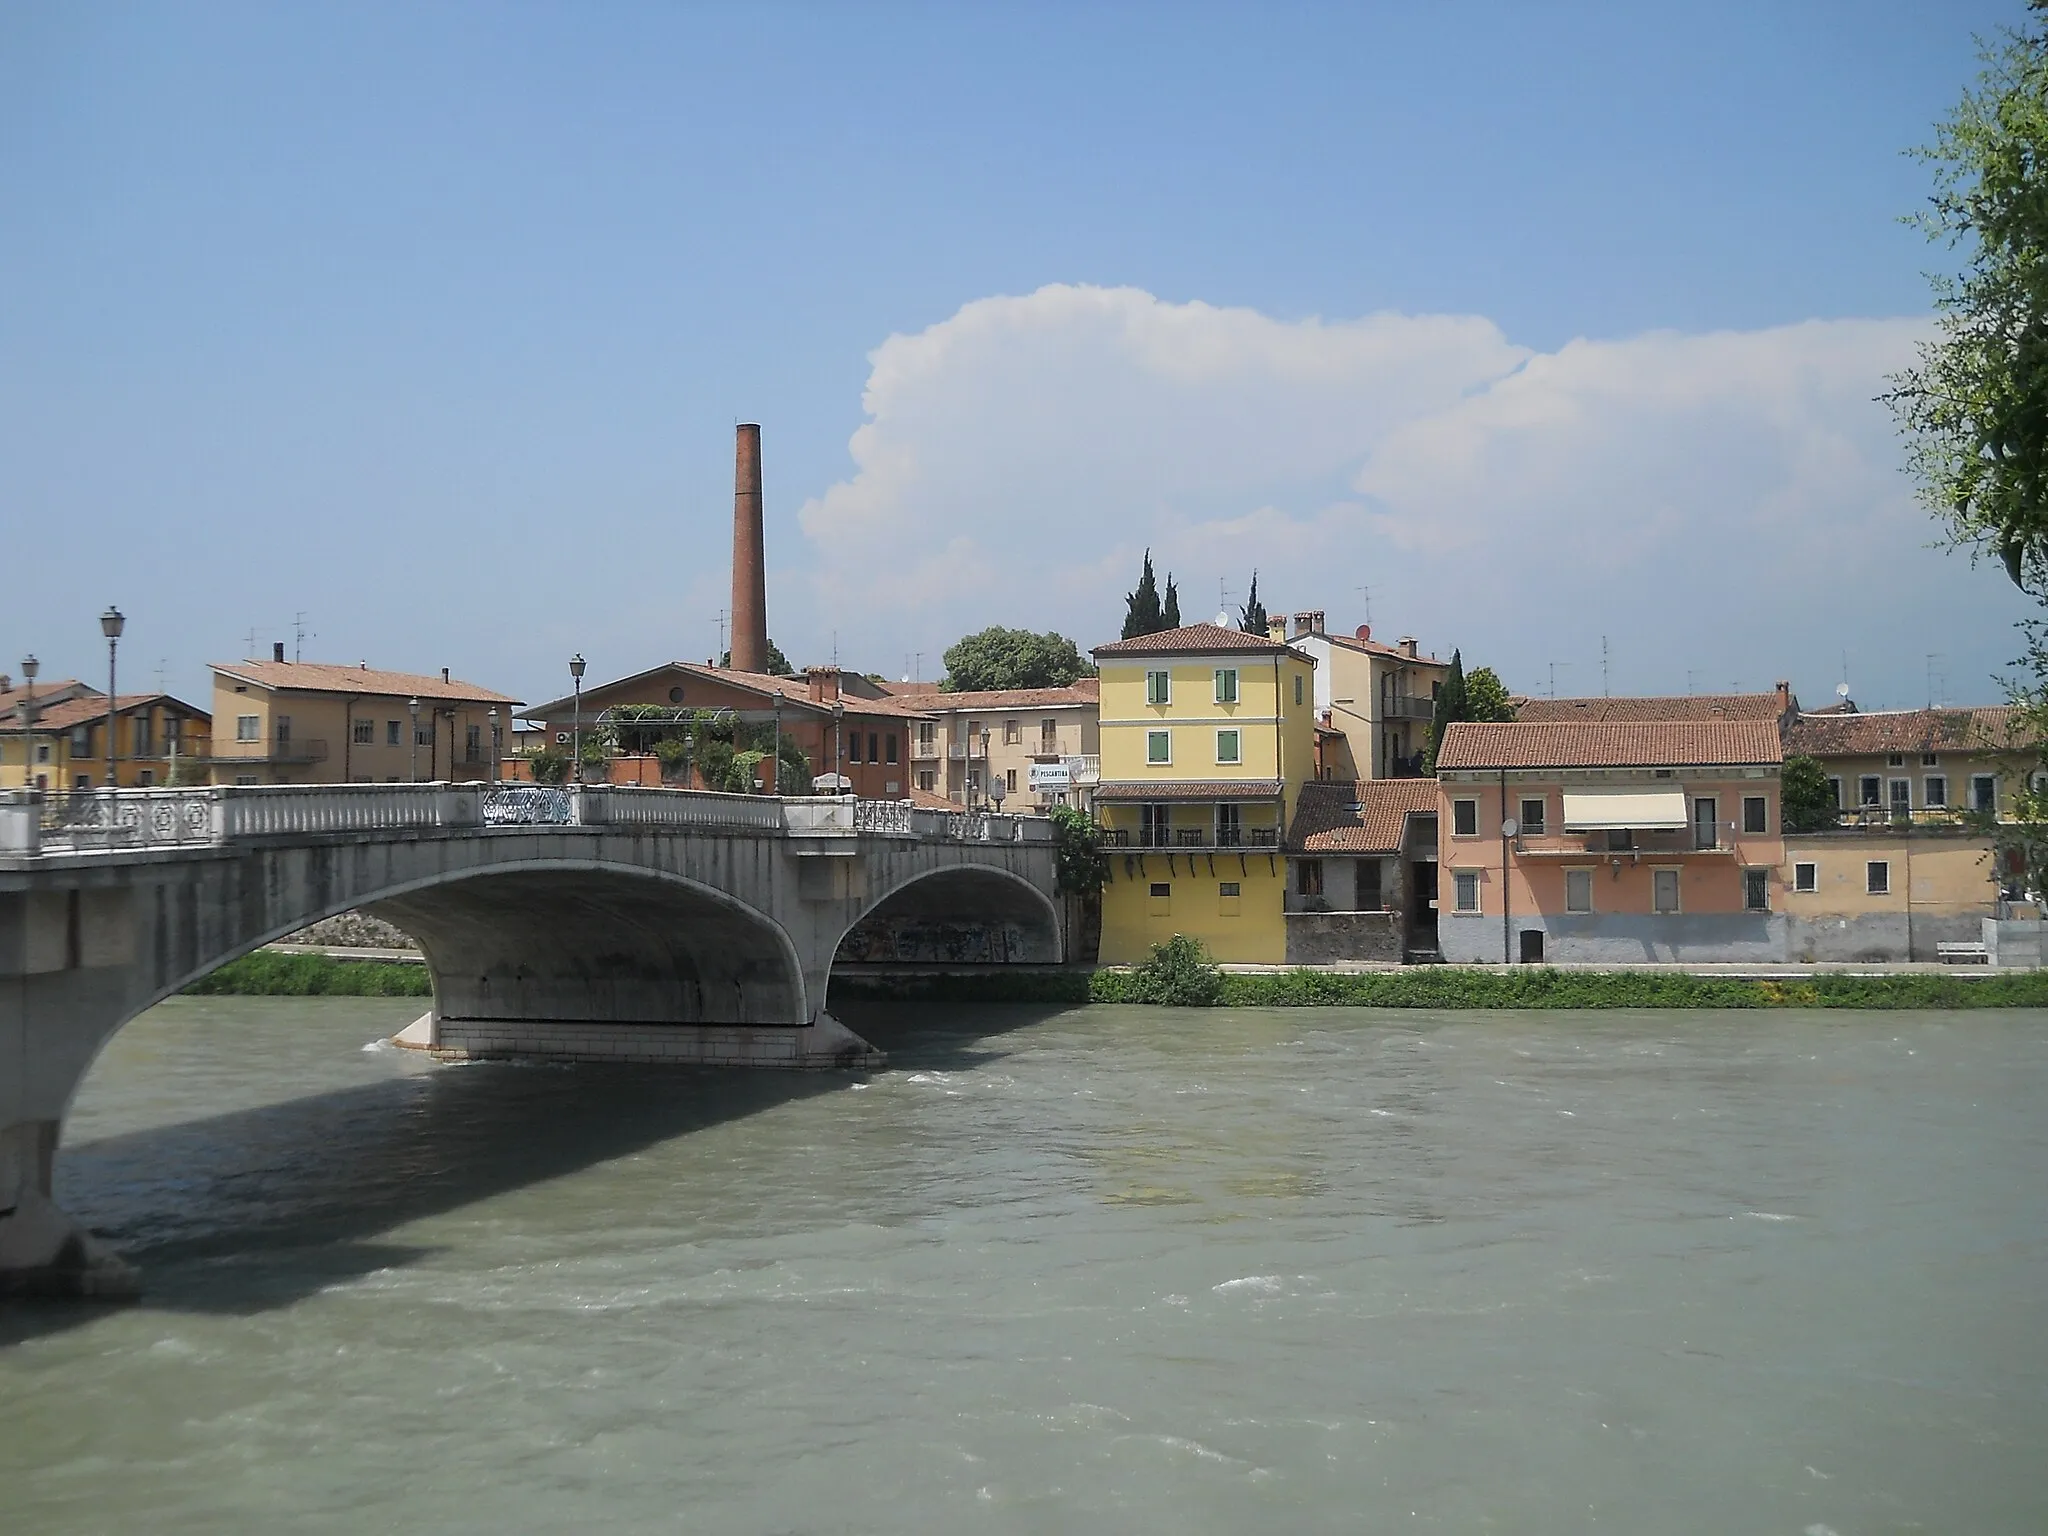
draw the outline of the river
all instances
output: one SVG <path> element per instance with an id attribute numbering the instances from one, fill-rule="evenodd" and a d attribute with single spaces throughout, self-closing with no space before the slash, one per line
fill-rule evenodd
<path id="1" fill-rule="evenodd" d="M 405 1000 L 177 999 L 118 1036 L 84 1088 L 60 1164 L 59 1197 L 145 1270 L 141 1305 L 0 1309 L 0 1531 L 29 1532 L 1505 1532 L 2028 1533 L 2048 1530 L 2048 1024 L 2042 1014 L 1663 1013 L 866 1009 L 848 1020 L 894 1053 L 890 1072 L 848 1076 L 432 1063 L 374 1044 L 418 1010 Z"/>

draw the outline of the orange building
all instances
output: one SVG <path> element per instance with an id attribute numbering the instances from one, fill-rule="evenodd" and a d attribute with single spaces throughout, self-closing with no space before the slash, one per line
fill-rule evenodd
<path id="1" fill-rule="evenodd" d="M 1575 721 L 1451 724 L 1438 751 L 1439 945 L 1444 959 L 1456 963 L 1553 962 L 1619 965 L 1650 962 L 1783 961 L 1788 946 L 1782 883 L 1784 841 L 1779 819 L 1779 723 L 1773 719 Z"/>

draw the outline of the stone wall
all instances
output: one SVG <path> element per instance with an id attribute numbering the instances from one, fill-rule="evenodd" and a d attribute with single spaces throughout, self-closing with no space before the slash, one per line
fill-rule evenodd
<path id="1" fill-rule="evenodd" d="M 1400 963 L 1403 958 L 1402 916 L 1394 912 L 1376 911 L 1369 912 L 1287 913 L 1285 962 L 1298 965 L 1317 965 L 1350 962 Z"/>
<path id="2" fill-rule="evenodd" d="M 1534 929 L 1544 933 L 1544 963 L 1613 966 L 1680 963 L 1782 963 L 1787 957 L 1786 919 L 1775 912 L 1677 915 L 1615 914 L 1510 916 L 1508 925 L 1510 958 L 1519 961 L 1523 931 Z M 1502 962 L 1502 920 L 1497 914 L 1441 914 L 1439 924 L 1440 950 L 1446 962 L 1455 964 L 1497 964 Z"/>

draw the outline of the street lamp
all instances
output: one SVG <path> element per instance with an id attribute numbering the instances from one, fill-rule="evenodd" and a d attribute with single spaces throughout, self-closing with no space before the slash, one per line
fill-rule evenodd
<path id="1" fill-rule="evenodd" d="M 580 747 L 580 685 L 586 669 L 586 662 L 580 652 L 573 655 L 568 664 L 574 687 L 574 710 L 572 720 L 572 763 L 576 783 L 582 783 L 583 771 Z"/>
<path id="2" fill-rule="evenodd" d="M 686 727 L 683 739 L 684 755 L 681 787 L 686 790 L 691 787 L 692 761 L 694 748 L 694 732 Z"/>
<path id="3" fill-rule="evenodd" d="M 415 696 L 409 699 L 409 707 L 411 728 L 410 777 L 413 782 L 418 783 L 417 766 L 417 750 L 418 740 L 417 727 L 420 705 L 420 700 Z"/>
<path id="4" fill-rule="evenodd" d="M 23 740 L 23 789 L 34 788 L 32 766 L 35 709 L 34 704 L 33 683 L 40 670 L 38 659 L 31 653 L 23 659 L 21 666 L 26 688 L 25 697 L 19 707 Z"/>
<path id="5" fill-rule="evenodd" d="M 106 781 L 109 789 L 116 788 L 116 745 L 115 734 L 117 701 L 116 682 L 116 647 L 125 625 L 125 619 L 117 607 L 111 605 L 100 618 L 101 628 L 109 643 L 109 676 L 106 753 Z"/>
<path id="6" fill-rule="evenodd" d="M 500 766 L 500 737 L 499 708 L 494 705 L 487 710 L 489 725 L 491 758 L 491 780 L 494 785 L 499 782 Z"/>
<path id="7" fill-rule="evenodd" d="M 833 771 L 837 780 L 845 780 L 843 753 L 843 725 L 846 709 L 843 698 L 835 698 L 832 711 L 834 726 L 834 758 Z M 835 782 L 835 792 L 847 792 L 851 786 Z"/>
<path id="8" fill-rule="evenodd" d="M 983 725 L 980 731 L 981 742 L 983 751 L 984 779 L 984 796 L 986 796 L 988 787 L 988 779 L 991 771 L 990 766 L 990 730 L 987 725 Z"/>

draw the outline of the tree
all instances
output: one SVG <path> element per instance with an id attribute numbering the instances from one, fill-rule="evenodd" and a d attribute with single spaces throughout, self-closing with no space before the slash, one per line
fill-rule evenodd
<path id="1" fill-rule="evenodd" d="M 1459 718 L 1475 721 L 1494 722 L 1510 722 L 1517 717 L 1510 692 L 1491 667 L 1481 667 L 1464 677 L 1464 712 Z"/>
<path id="2" fill-rule="evenodd" d="M 947 691 L 973 691 L 1064 687 L 1093 672 L 1072 639 L 1054 632 L 1037 633 L 994 626 L 959 640 L 946 650 L 943 658 L 947 671 L 940 687 Z"/>
<path id="3" fill-rule="evenodd" d="M 1258 596 L 1257 571 L 1252 572 L 1248 599 L 1242 610 L 1240 627 L 1243 631 L 1263 637 L 1269 635 L 1269 619 L 1265 608 Z"/>
<path id="4" fill-rule="evenodd" d="M 1935 167 L 1930 209 L 1908 220 L 1933 240 L 1963 250 L 1962 272 L 1933 275 L 1937 334 L 1920 347 L 1918 365 L 1894 377 L 1886 399 L 1906 436 L 1907 464 L 1924 504 L 1947 524 L 1956 543 L 1996 555 L 2012 581 L 2037 598 L 2048 597 L 2048 28 L 2038 24 L 2046 7 L 2035 0 L 2036 25 L 1983 52 L 1980 79 L 1917 155 Z"/>
<path id="5" fill-rule="evenodd" d="M 1814 832 L 1834 827 L 1838 819 L 1836 796 L 1820 763 L 1810 756 L 1795 754 L 1784 759 L 1781 774 L 1781 820 L 1783 830 L 1788 833 Z"/>
<path id="6" fill-rule="evenodd" d="M 767 648 L 768 652 L 765 675 L 780 676 L 794 676 L 794 669 L 774 641 L 770 637 Z M 724 653 L 719 663 L 721 667 L 731 667 L 731 652 L 729 648 Z"/>
<path id="7" fill-rule="evenodd" d="M 1180 628 L 1182 623 L 1176 585 L 1172 573 L 1168 572 L 1162 611 L 1162 630 L 1170 630 Z"/>
<path id="8" fill-rule="evenodd" d="M 1434 772 L 1437 748 L 1449 724 L 1466 718 L 1466 680 L 1460 650 L 1455 648 L 1449 671 L 1438 691 L 1425 749 L 1424 772 Z"/>
<path id="9" fill-rule="evenodd" d="M 1108 872 L 1108 858 L 1101 846 L 1101 829 L 1085 814 L 1072 806 L 1054 805 L 1048 813 L 1054 836 L 1057 886 L 1061 892 L 1082 897 L 1100 892 Z"/>
<path id="10" fill-rule="evenodd" d="M 1138 638 L 1164 629 L 1163 612 L 1148 548 L 1144 557 L 1141 579 L 1135 591 L 1127 594 L 1127 614 L 1122 630 L 1122 639 Z"/>

